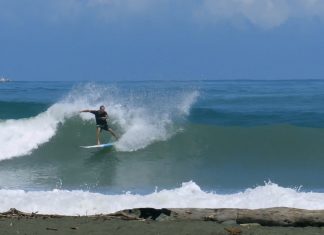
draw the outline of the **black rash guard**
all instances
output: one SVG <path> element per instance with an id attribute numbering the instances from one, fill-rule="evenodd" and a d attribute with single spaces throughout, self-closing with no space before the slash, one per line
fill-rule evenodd
<path id="1" fill-rule="evenodd" d="M 105 126 L 107 125 L 107 121 L 106 119 L 102 119 L 102 117 L 107 117 L 107 112 L 103 111 L 105 112 L 95 111 L 90 111 L 91 113 L 95 115 L 96 120 L 96 124 L 100 126 Z"/>

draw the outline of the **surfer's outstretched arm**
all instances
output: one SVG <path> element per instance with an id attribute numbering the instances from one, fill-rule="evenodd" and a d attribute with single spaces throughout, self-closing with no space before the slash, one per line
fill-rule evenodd
<path id="1" fill-rule="evenodd" d="M 91 110 L 85 109 L 87 110 L 81 110 L 80 113 L 83 112 L 91 112 L 95 110 Z"/>

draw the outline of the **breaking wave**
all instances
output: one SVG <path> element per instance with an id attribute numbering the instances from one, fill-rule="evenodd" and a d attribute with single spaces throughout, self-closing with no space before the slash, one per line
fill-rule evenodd
<path id="1" fill-rule="evenodd" d="M 0 121 L 0 160 L 8 159 L 29 154 L 43 144 L 49 141 L 57 132 L 60 125 L 64 125 L 66 120 L 75 118 L 79 116 L 85 121 L 93 120 L 93 115 L 85 113 L 80 114 L 79 111 L 83 109 L 98 109 L 99 105 L 104 105 L 108 108 L 108 112 L 110 116 L 110 124 L 116 128 L 121 136 L 116 146 L 119 151 L 134 151 L 145 147 L 156 141 L 162 141 L 167 139 L 182 128 L 176 123 L 180 123 L 189 113 L 190 108 L 198 96 L 198 91 L 169 91 L 153 90 L 147 91 L 123 90 L 113 86 L 103 85 L 90 83 L 75 86 L 66 96 L 56 103 L 52 105 L 45 111 L 33 117 L 18 119 L 9 119 Z"/>

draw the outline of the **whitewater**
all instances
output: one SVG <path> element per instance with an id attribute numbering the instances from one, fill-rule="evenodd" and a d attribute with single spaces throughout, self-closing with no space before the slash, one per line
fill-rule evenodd
<path id="1" fill-rule="evenodd" d="M 280 207 L 287 207 L 305 209 L 324 209 L 324 193 L 303 192 L 298 189 L 285 188 L 273 183 L 268 183 L 262 186 L 247 189 L 244 191 L 232 194 L 219 194 L 216 192 L 208 192 L 201 190 L 199 186 L 193 182 L 185 182 L 178 188 L 158 191 L 145 195 L 134 194 L 130 192 L 118 195 L 109 195 L 80 190 L 72 191 L 56 189 L 51 191 L 31 192 L 20 190 L 0 190 L 0 211 L 6 211 L 13 207 L 19 210 L 27 212 L 36 212 L 44 214 L 79 215 L 89 215 L 113 213 L 124 209 L 149 207 L 154 208 L 235 208 L 250 209 Z"/>

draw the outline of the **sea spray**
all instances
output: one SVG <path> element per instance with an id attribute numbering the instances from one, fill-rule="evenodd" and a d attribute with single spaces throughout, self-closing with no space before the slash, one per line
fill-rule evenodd
<path id="1" fill-rule="evenodd" d="M 114 86 L 101 87 L 95 84 L 87 84 L 82 87 L 79 86 L 72 91 L 73 95 L 68 96 L 68 100 L 83 100 L 82 102 L 95 109 L 105 103 L 110 118 L 109 123 L 116 127 L 121 136 L 120 140 L 116 143 L 116 149 L 120 151 L 135 151 L 146 147 L 154 142 L 166 140 L 176 133 L 181 129 L 181 123 L 189 114 L 190 108 L 196 101 L 199 95 L 198 91 L 194 90 L 184 91 L 185 90 L 175 91 L 162 91 L 152 89 L 148 91 L 138 90 L 132 90 L 122 91 Z M 86 120 L 93 117 L 88 114 L 82 114 L 82 118 Z M 84 97 L 84 93 L 89 94 Z"/>

